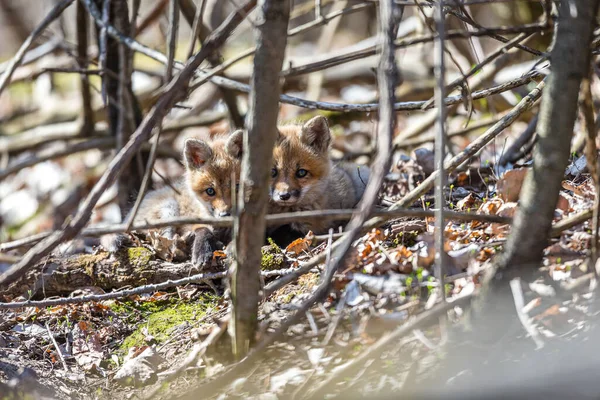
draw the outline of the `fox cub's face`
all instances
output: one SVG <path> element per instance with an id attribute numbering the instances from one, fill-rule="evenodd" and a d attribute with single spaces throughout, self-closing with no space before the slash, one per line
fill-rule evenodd
<path id="1" fill-rule="evenodd" d="M 271 174 L 270 200 L 278 206 L 297 206 L 308 205 L 320 197 L 326 189 L 326 179 L 330 172 L 329 149 L 331 138 L 327 122 L 324 117 L 318 116 L 313 118 L 300 127 L 292 125 L 279 127 L 280 134 L 273 153 L 274 163 Z"/>
<path id="2" fill-rule="evenodd" d="M 199 201 L 216 217 L 222 217 L 231 215 L 232 199 L 232 185 L 237 186 L 239 182 L 243 140 L 242 130 L 237 130 L 228 137 L 224 136 L 216 138 L 209 142 L 197 139 L 189 139 L 185 142 L 184 151 L 187 184 L 193 195 Z"/>

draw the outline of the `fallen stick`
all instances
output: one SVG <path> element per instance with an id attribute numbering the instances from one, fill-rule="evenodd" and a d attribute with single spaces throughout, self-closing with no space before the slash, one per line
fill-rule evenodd
<path id="1" fill-rule="evenodd" d="M 282 225 L 287 223 L 327 218 L 340 221 L 347 220 L 352 216 L 353 210 L 333 210 L 306 211 L 266 215 L 267 225 Z M 232 217 L 212 218 L 177 218 L 149 221 L 132 225 L 130 231 L 196 224 L 207 224 L 216 227 L 231 227 L 233 221 Z M 386 220 L 398 217 L 408 217 L 421 218 L 434 217 L 434 210 L 406 209 L 398 209 L 394 210 L 381 210 L 370 213 L 370 217 L 377 217 Z M 512 222 L 511 218 L 492 215 L 446 211 L 449 220 L 470 221 L 476 221 L 507 224 Z M 119 224 L 90 226 L 80 231 L 80 236 L 99 236 L 107 234 L 128 232 L 126 224 Z M 57 232 L 44 232 L 13 241 L 0 244 L 0 252 L 6 251 L 33 244 Z"/>

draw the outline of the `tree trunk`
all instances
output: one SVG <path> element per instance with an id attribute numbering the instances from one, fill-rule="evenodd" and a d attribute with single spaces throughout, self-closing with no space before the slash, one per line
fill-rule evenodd
<path id="1" fill-rule="evenodd" d="M 598 0 L 579 0 L 575 1 L 561 1 L 560 6 L 556 42 L 551 54 L 552 72 L 548 79 L 547 89 L 543 97 L 537 127 L 538 141 L 534 154 L 533 168 L 526 178 L 520 197 L 520 206 L 507 245 L 507 250 L 499 266 L 510 268 L 523 264 L 536 264 L 541 261 L 543 249 L 547 246 L 547 242 L 566 165 L 567 167 L 574 124 L 577 114 L 579 90 L 582 79 L 588 76 L 590 65 L 590 46 Z"/>
<path id="2" fill-rule="evenodd" d="M 137 100 L 133 94 L 131 81 L 132 65 L 131 50 L 126 47 L 110 36 L 106 40 L 106 68 L 109 72 L 103 75 L 103 90 L 106 100 L 109 130 L 112 136 L 116 138 L 116 150 L 119 151 L 129 139 L 141 121 L 141 113 Z M 123 218 L 127 214 L 140 187 L 144 173 L 147 155 L 141 159 L 141 153 L 137 154 L 126 168 L 127 172 L 119 175 L 118 182 L 118 201 Z M 101 10 L 109 1 L 109 22 L 119 31 L 128 36 L 131 30 L 127 0 L 95 0 Z"/>
<path id="3" fill-rule="evenodd" d="M 278 134 L 277 125 L 280 90 L 279 74 L 282 66 L 287 39 L 287 31 L 290 9 L 289 0 L 263 0 L 258 8 L 256 35 L 257 47 L 254 63 L 254 71 L 251 81 L 250 110 L 246 133 L 244 137 L 244 156 L 242 166 L 242 178 L 237 215 L 234 221 L 234 231 L 235 253 L 233 265 L 232 292 L 232 320 L 230 326 L 233 343 L 233 352 L 238 357 L 243 356 L 254 341 L 257 322 L 260 283 L 259 274 L 261 258 L 261 248 L 265 235 L 265 216 L 268 199 L 268 186 L 272 161 L 272 150 Z"/>
<path id="4" fill-rule="evenodd" d="M 541 262 L 544 248 L 548 245 L 548 238 L 561 184 L 568 161 L 573 129 L 577 111 L 579 90 L 582 79 L 587 76 L 590 66 L 591 42 L 599 0 L 563 0 L 560 4 L 558 24 L 554 47 L 551 54 L 551 72 L 542 101 L 537 128 L 539 139 L 534 154 L 534 167 L 526 178 L 521 194 L 520 204 L 505 252 L 485 278 L 480 295 L 474 302 L 471 312 L 473 328 L 467 332 L 454 332 L 454 340 L 450 342 L 448 352 L 441 375 L 444 381 L 450 377 L 454 378 L 453 394 L 476 393 L 512 385 L 524 376 L 525 369 L 530 368 L 532 359 L 547 357 L 543 363 L 558 362 L 555 352 L 533 352 L 535 346 L 532 338 L 523 338 L 524 328 L 517 317 L 510 281 L 521 278 L 524 291 L 529 281 L 533 279 Z M 470 370 L 468 374 L 456 375 L 465 370 Z M 439 387 L 447 396 L 447 388 Z"/>

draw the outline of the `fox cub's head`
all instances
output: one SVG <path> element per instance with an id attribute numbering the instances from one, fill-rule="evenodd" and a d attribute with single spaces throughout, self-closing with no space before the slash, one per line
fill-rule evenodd
<path id="1" fill-rule="evenodd" d="M 203 140 L 195 139 L 189 139 L 185 141 L 184 151 L 187 185 L 193 195 L 197 199 L 216 217 L 222 217 L 231 215 L 232 197 L 232 185 L 237 186 L 239 182 L 242 151 L 243 145 L 243 132 L 239 130 L 228 136 L 219 136 L 208 142 Z"/>
<path id="2" fill-rule="evenodd" d="M 299 206 L 311 204 L 322 195 L 327 186 L 326 179 L 330 173 L 329 149 L 331 137 L 329 128 L 325 117 L 317 116 L 308 121 L 303 126 L 297 125 L 283 126 L 279 127 L 280 134 L 273 153 L 274 164 L 271 173 L 270 201 L 280 206 Z"/>

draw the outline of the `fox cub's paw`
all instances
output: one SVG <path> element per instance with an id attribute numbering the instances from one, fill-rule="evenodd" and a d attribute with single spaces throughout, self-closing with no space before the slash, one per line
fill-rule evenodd
<path id="1" fill-rule="evenodd" d="M 195 236 L 192 248 L 192 264 L 199 268 L 203 268 L 210 267 L 212 263 L 214 250 L 222 249 L 223 245 L 209 228 L 200 228 L 195 231 Z"/>
<path id="2" fill-rule="evenodd" d="M 100 240 L 101 245 L 108 251 L 112 253 L 115 253 L 125 246 L 132 243 L 129 237 L 130 236 L 120 233 L 116 234 L 110 234 L 102 236 Z"/>

